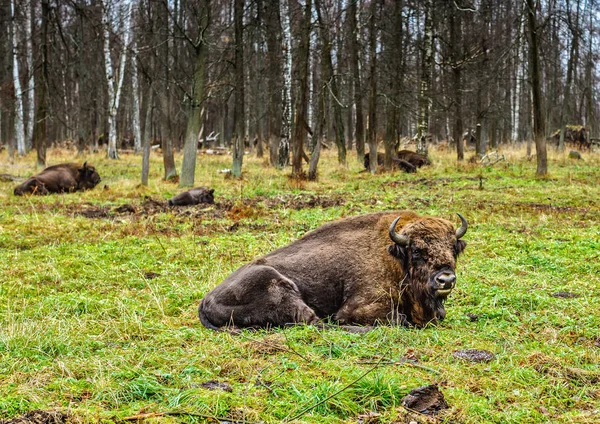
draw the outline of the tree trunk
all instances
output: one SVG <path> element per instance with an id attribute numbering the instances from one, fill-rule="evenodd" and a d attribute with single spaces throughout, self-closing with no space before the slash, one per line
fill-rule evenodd
<path id="1" fill-rule="evenodd" d="M 394 15 L 394 23 L 392 37 L 389 41 L 386 49 L 389 53 L 386 61 L 391 68 L 390 71 L 391 77 L 389 86 L 391 101 L 387 100 L 387 124 L 386 135 L 384 144 L 385 152 L 384 166 L 386 171 L 391 171 L 393 167 L 393 163 L 392 159 L 396 156 L 395 147 L 395 143 L 398 131 L 397 125 L 398 119 L 398 106 L 400 103 L 400 83 L 402 79 L 401 72 L 401 68 L 403 48 L 402 21 L 403 0 L 398 0 L 395 2 Z"/>
<path id="2" fill-rule="evenodd" d="M 563 152 L 565 148 L 565 139 L 567 123 L 571 118 L 570 109 L 570 105 L 574 99 L 571 99 L 571 87 L 574 73 L 576 73 L 576 67 L 579 39 L 580 35 L 578 31 L 579 29 L 579 10 L 580 2 L 577 1 L 575 22 L 573 24 L 570 9 L 570 1 L 568 0 L 566 2 L 567 9 L 568 25 L 572 34 L 570 54 L 567 66 L 567 75 L 562 107 L 560 113 L 560 132 L 558 148 L 559 152 Z"/>
<path id="3" fill-rule="evenodd" d="M 125 16 L 124 29 L 124 44 L 120 59 L 118 81 L 115 81 L 115 79 L 110 52 L 110 26 L 108 5 L 107 0 L 103 0 L 103 15 L 104 55 L 105 69 L 108 86 L 108 108 L 107 113 L 109 129 L 107 153 L 107 157 L 111 159 L 118 159 L 117 144 L 117 114 L 119 107 L 122 86 L 124 78 L 124 73 L 131 36 L 131 16 L 133 9 L 133 2 L 130 3 L 129 9 Z"/>
<path id="4" fill-rule="evenodd" d="M 296 103 L 296 118 L 294 128 L 293 153 L 292 156 L 292 176 L 298 179 L 303 177 L 302 163 L 304 142 L 307 133 L 306 129 L 307 125 L 306 119 L 308 99 L 308 82 L 310 47 L 311 19 L 312 9 L 312 0 L 305 0 L 305 10 L 300 43 L 298 49 L 299 91 Z"/>
<path id="5" fill-rule="evenodd" d="M 461 12 L 455 7 L 450 16 L 450 36 L 452 48 L 452 82 L 454 113 L 454 129 L 453 136 L 456 144 L 457 154 L 457 160 L 460 161 L 464 160 L 463 123 L 462 118 L 462 64 L 458 63 L 462 60 L 462 25 Z"/>
<path id="6" fill-rule="evenodd" d="M 265 23 L 267 50 L 267 63 L 268 67 L 267 74 L 268 82 L 269 86 L 268 91 L 269 96 L 268 107 L 268 125 L 267 138 L 269 143 L 270 163 L 273 166 L 277 166 L 278 160 L 278 148 L 281 134 L 282 112 L 282 101 L 281 97 L 282 93 L 281 83 L 282 71 L 282 44 L 279 38 L 281 33 L 280 10 L 279 0 L 266 0 L 265 15 Z"/>
<path id="7" fill-rule="evenodd" d="M 163 157 L 164 175 L 165 181 L 177 178 L 177 171 L 174 158 L 172 138 L 174 133 L 173 128 L 174 122 L 172 115 L 171 105 L 170 68 L 170 37 L 168 13 L 168 4 L 165 2 L 157 5 L 158 11 L 158 23 L 157 28 L 163 31 L 162 35 L 157 31 L 157 35 L 158 55 L 162 57 L 159 62 L 162 66 L 162 82 L 159 87 L 160 124 L 161 140 Z"/>
<path id="8" fill-rule="evenodd" d="M 17 38 L 17 31 L 15 23 L 15 19 L 16 13 L 15 9 L 16 5 L 16 0 L 11 0 L 10 6 L 11 8 L 11 14 L 12 46 L 13 68 L 13 79 L 15 98 L 15 111 L 14 115 L 15 133 L 17 152 L 20 157 L 26 154 L 24 116 L 23 95 L 21 85 L 17 52 L 18 43 Z"/>
<path id="9" fill-rule="evenodd" d="M 369 44 L 370 66 L 370 82 L 369 105 L 368 112 L 369 116 L 368 123 L 368 132 L 367 136 L 369 147 L 369 157 L 370 161 L 369 166 L 371 174 L 375 174 L 377 167 L 377 113 L 376 108 L 377 104 L 377 59 L 376 55 L 377 35 L 375 21 L 376 23 L 378 0 L 372 0 L 371 7 L 371 14 L 369 22 Z"/>
<path id="10" fill-rule="evenodd" d="M 289 12 L 289 0 L 280 0 L 280 11 L 282 31 L 283 50 L 284 60 L 283 72 L 284 82 L 282 93 L 282 116 L 281 133 L 278 150 L 277 168 L 281 169 L 289 163 L 289 145 L 291 129 L 292 109 L 292 59 L 291 28 Z"/>
<path id="11" fill-rule="evenodd" d="M 203 38 L 199 38 L 198 44 L 195 47 L 195 65 L 193 79 L 193 84 L 192 97 L 189 101 L 188 119 L 184 145 L 184 153 L 181 172 L 180 187 L 189 187 L 194 186 L 196 161 L 198 146 L 198 137 L 201 129 L 204 106 L 207 56 L 207 47 Z M 208 26 L 210 1 L 207 1 L 202 7 L 199 23 L 200 31 L 204 32 Z"/>
<path id="12" fill-rule="evenodd" d="M 134 150 L 137 154 L 142 150 L 142 141 L 140 117 L 140 100 L 137 63 L 137 47 L 135 39 L 132 44 L 131 70 L 132 84 L 132 96 L 133 100 L 132 123 L 134 135 Z"/>
<path id="13" fill-rule="evenodd" d="M 321 42 L 323 51 L 322 60 L 324 60 L 324 67 L 323 82 L 327 86 L 323 88 L 331 92 L 330 98 L 333 103 L 334 117 L 334 128 L 336 141 L 336 145 L 338 149 L 338 162 L 341 164 L 346 164 L 346 149 L 342 109 L 340 102 L 340 95 L 336 78 L 334 74 L 332 59 L 332 44 L 329 31 L 331 24 L 323 19 L 324 11 L 320 0 L 315 0 L 315 6 L 320 28 Z"/>
<path id="14" fill-rule="evenodd" d="M 427 139 L 429 128 L 429 118 L 432 101 L 431 84 L 432 77 L 433 55 L 433 0 L 425 0 L 425 19 L 423 45 L 424 50 L 422 63 L 420 89 L 419 96 L 419 110 L 417 134 L 417 145 L 416 149 L 417 153 L 427 156 L 428 152 Z"/>
<path id="15" fill-rule="evenodd" d="M 28 78 L 28 106 L 26 132 L 27 136 L 26 145 L 26 150 L 31 150 L 33 143 L 33 130 L 35 119 L 35 90 L 34 67 L 33 53 L 32 30 L 32 14 L 33 2 L 26 1 L 24 4 L 26 13 L 25 35 L 26 39 Z"/>
<path id="16" fill-rule="evenodd" d="M 142 154 L 142 165 L 141 182 L 143 186 L 148 186 L 149 172 L 149 163 L 151 148 L 153 114 L 154 90 L 151 82 L 148 88 L 146 114 L 144 126 L 144 130 Z"/>
<path id="17" fill-rule="evenodd" d="M 48 76 L 48 36 L 49 4 L 49 0 L 42 0 L 41 7 L 42 11 L 41 30 L 41 51 L 42 55 L 41 68 L 41 84 L 38 84 L 38 95 L 39 93 L 37 116 L 38 118 L 34 127 L 34 142 L 37 153 L 36 165 L 41 168 L 46 168 L 46 146 L 47 142 L 48 102 L 47 96 L 49 79 Z"/>
<path id="18" fill-rule="evenodd" d="M 530 70 L 530 74 L 532 94 L 532 104 L 534 128 L 534 135 L 536 148 L 537 170 L 537 175 L 542 176 L 547 174 L 547 156 L 545 134 L 545 123 L 542 105 L 541 86 L 541 77 L 540 60 L 538 47 L 539 39 L 538 31 L 540 30 L 537 25 L 537 7 L 535 0 L 526 0 L 527 8 L 529 36 Z"/>
<path id="19" fill-rule="evenodd" d="M 235 0 L 234 5 L 235 50 L 235 92 L 234 115 L 234 123 L 235 133 L 233 139 L 234 140 L 233 153 L 232 176 L 236 178 L 240 178 L 242 173 L 242 168 L 244 152 L 245 127 L 246 125 L 244 104 L 244 61 L 243 18 L 244 0 Z"/>
<path id="20" fill-rule="evenodd" d="M 364 158 L 365 148 L 365 140 L 364 123 L 362 99 L 362 92 L 358 54 L 358 39 L 360 35 L 357 24 L 357 14 L 359 9 L 357 5 L 361 0 L 350 0 L 348 8 L 348 14 L 350 30 L 350 58 L 354 87 L 355 127 L 355 131 L 357 155 L 358 160 L 361 164 Z"/>

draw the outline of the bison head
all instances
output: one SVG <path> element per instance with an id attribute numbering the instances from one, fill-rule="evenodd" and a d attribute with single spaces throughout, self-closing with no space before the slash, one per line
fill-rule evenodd
<path id="1" fill-rule="evenodd" d="M 466 242 L 461 239 L 467 231 L 468 223 L 462 215 L 458 214 L 462 222 L 461 227 L 455 230 L 449 221 L 436 218 L 429 218 L 408 222 L 402 229 L 400 233 L 396 233 L 396 225 L 400 218 L 395 219 L 389 229 L 389 235 L 394 244 L 389 247 L 389 252 L 401 263 L 404 274 L 402 283 L 404 312 L 409 322 L 417 326 L 423 326 L 432 321 L 444 319 L 446 313 L 443 303 L 455 286 L 456 281 L 455 268 L 457 257 L 466 248 Z"/>
<path id="2" fill-rule="evenodd" d="M 88 165 L 86 160 L 81 168 L 78 169 L 77 181 L 78 185 L 78 190 L 85 190 L 93 188 L 101 181 L 101 179 L 94 166 Z"/>

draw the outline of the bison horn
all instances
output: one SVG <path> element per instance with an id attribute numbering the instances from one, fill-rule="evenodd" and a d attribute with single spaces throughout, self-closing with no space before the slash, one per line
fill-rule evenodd
<path id="1" fill-rule="evenodd" d="M 403 247 L 407 247 L 408 246 L 410 242 L 410 238 L 408 236 L 399 234 L 395 232 L 395 227 L 397 223 L 400 219 L 400 217 L 399 217 L 394 220 L 389 229 L 389 234 L 392 241 L 398 245 Z"/>
<path id="2" fill-rule="evenodd" d="M 83 165 L 83 169 L 86 169 L 87 167 L 87 161 L 85 161 Z"/>
<path id="3" fill-rule="evenodd" d="M 460 217 L 462 223 L 460 228 L 456 230 L 456 236 L 457 240 L 463 237 L 467 231 L 468 225 L 468 223 L 466 219 L 459 213 L 456 214 Z"/>

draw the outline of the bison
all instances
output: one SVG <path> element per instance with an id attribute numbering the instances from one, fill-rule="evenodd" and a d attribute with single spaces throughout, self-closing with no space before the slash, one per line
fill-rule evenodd
<path id="1" fill-rule="evenodd" d="M 48 167 L 38 174 L 28 179 L 14 189 L 14 194 L 20 196 L 29 193 L 39 195 L 44 195 L 52 193 L 59 193 L 81 191 L 94 188 L 101 180 L 100 176 L 93 166 L 88 165 L 86 160 L 82 166 L 75 163 L 70 163 L 60 164 Z"/>
<path id="2" fill-rule="evenodd" d="M 277 327 L 298 323 L 310 324 L 329 318 L 343 325 L 369 325 L 386 324 L 423 327 L 446 316 L 444 303 L 456 283 L 455 266 L 458 255 L 465 249 L 466 243 L 461 239 L 467 231 L 467 220 L 459 214 L 462 224 L 456 231 L 446 219 L 421 216 L 412 211 L 394 211 L 347 218 L 324 225 L 287 246 L 278 249 L 241 267 L 205 296 L 199 306 L 199 319 L 204 326 L 211 329 L 251 327 Z"/>
<path id="3" fill-rule="evenodd" d="M 416 172 L 416 167 L 412 164 L 402 159 L 396 157 L 392 157 L 392 167 L 395 169 L 400 169 L 408 173 L 412 173 Z M 377 152 L 377 166 L 383 166 L 384 162 L 385 154 L 381 152 Z M 363 164 L 365 169 L 368 170 L 370 169 L 370 153 L 365 153 L 364 160 Z"/>
<path id="4" fill-rule="evenodd" d="M 180 193 L 169 200 L 168 203 L 169 206 L 175 206 L 196 205 L 201 203 L 214 204 L 214 189 L 209 189 L 206 187 L 197 187 L 188 191 Z"/>
<path id="5" fill-rule="evenodd" d="M 405 161 L 411 164 L 417 168 L 419 168 L 426 165 L 430 165 L 431 163 L 426 156 L 420 154 L 409 150 L 402 150 L 397 152 L 397 158 Z"/>

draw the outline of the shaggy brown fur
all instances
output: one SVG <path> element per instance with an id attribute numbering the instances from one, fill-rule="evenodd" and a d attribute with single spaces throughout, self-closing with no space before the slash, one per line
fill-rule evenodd
<path id="1" fill-rule="evenodd" d="M 453 278 L 456 258 L 466 245 L 464 241 L 457 240 L 455 230 L 450 222 L 440 218 L 420 216 L 411 211 L 394 211 L 347 218 L 324 225 L 292 243 L 241 267 L 210 292 L 199 304 L 199 318 L 206 327 L 216 329 L 227 326 L 238 327 L 259 327 L 280 326 L 292 323 L 313 323 L 323 318 L 330 318 L 342 324 L 374 325 L 379 323 L 423 326 L 445 316 L 444 302 L 454 283 L 438 292 L 440 275 Z M 390 241 L 389 226 L 398 217 L 395 233 L 411 238 L 407 247 Z"/>
<path id="2" fill-rule="evenodd" d="M 68 163 L 51 166 L 45 169 L 40 173 L 30 178 L 15 188 L 14 195 L 22 195 L 29 193 L 39 195 L 44 195 L 52 193 L 57 193 L 81 191 L 93 188 L 101 181 L 99 174 L 93 166 L 89 165 L 86 162 L 81 166 L 75 163 Z"/>
<path id="3" fill-rule="evenodd" d="M 408 173 L 412 173 L 416 172 L 416 167 L 412 164 L 403 159 L 400 159 L 393 156 L 392 161 L 392 167 L 395 169 L 400 169 Z M 377 152 L 377 162 L 378 166 L 384 166 L 385 154 L 381 152 Z M 364 160 L 363 164 L 365 169 L 368 170 L 370 169 L 370 153 L 365 153 Z"/>
<path id="4" fill-rule="evenodd" d="M 209 189 L 206 187 L 197 187 L 188 191 L 180 193 L 172 198 L 168 201 L 169 206 L 175 206 L 196 205 L 201 203 L 214 204 L 214 189 Z"/>
<path id="5" fill-rule="evenodd" d="M 407 150 L 400 150 L 397 154 L 397 158 L 405 161 L 411 164 L 417 168 L 419 168 L 426 165 L 430 165 L 431 163 L 426 156 Z"/>

